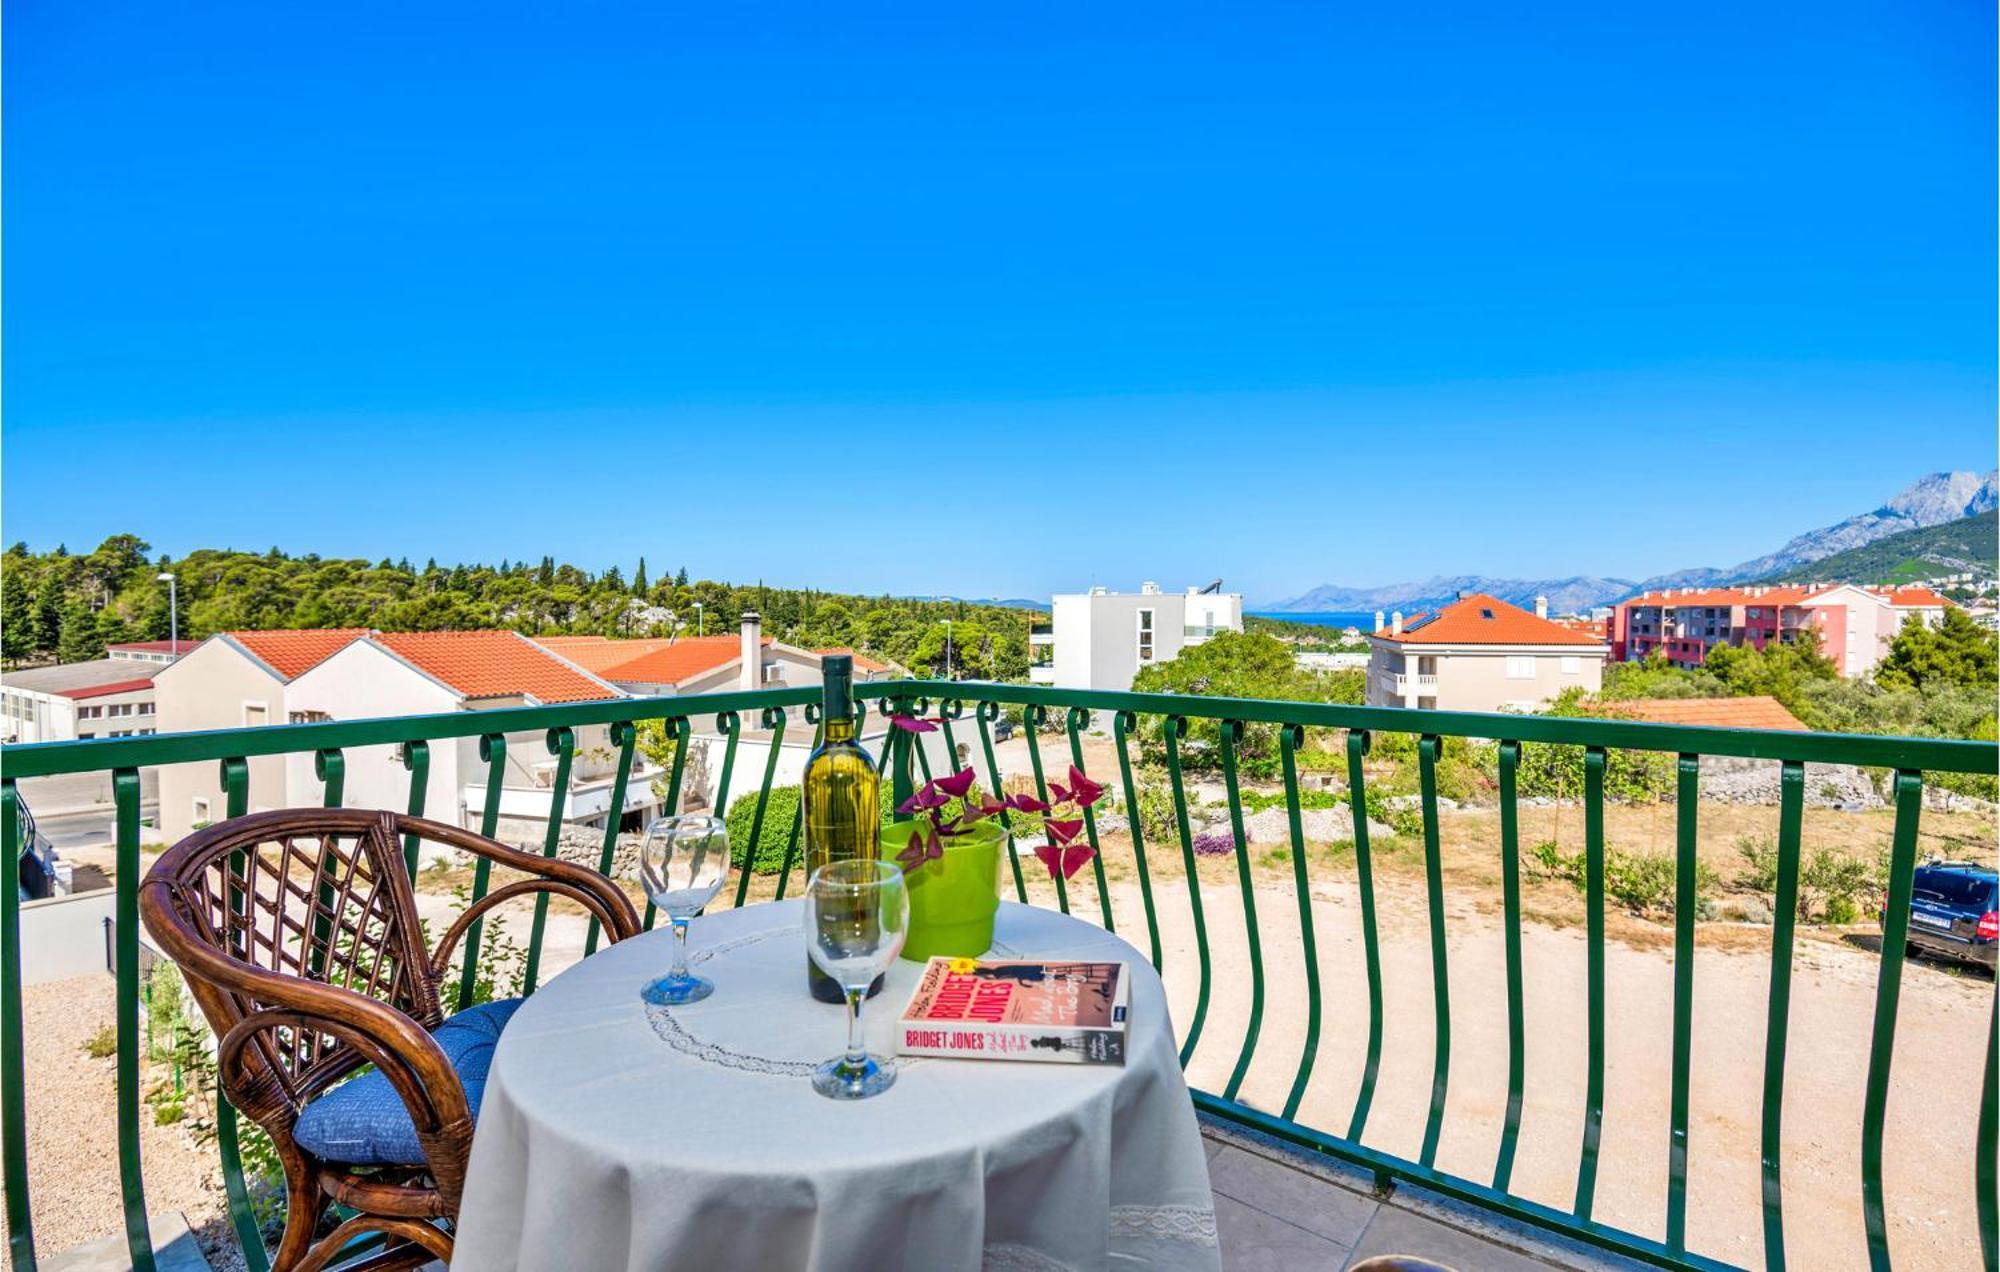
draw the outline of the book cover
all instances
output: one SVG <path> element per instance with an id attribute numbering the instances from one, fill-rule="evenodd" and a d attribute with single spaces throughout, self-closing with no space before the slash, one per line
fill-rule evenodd
<path id="1" fill-rule="evenodd" d="M 899 1022 L 898 1051 L 903 1055 L 1022 1060 L 1065 1063 L 1123 1064 L 1125 1057 L 1126 1021 L 1129 1004 L 1129 978 L 1125 964 L 1116 962 L 979 960 L 931 957 Z"/>

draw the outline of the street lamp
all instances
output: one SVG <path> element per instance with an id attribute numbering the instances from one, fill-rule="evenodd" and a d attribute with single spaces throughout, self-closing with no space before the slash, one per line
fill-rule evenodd
<path id="1" fill-rule="evenodd" d="M 946 631 L 945 651 L 946 655 L 946 680 L 953 679 L 952 668 L 952 620 L 942 620 Z"/>
<path id="2" fill-rule="evenodd" d="M 704 633 L 704 622 L 705 616 L 703 603 L 699 601 L 694 601 L 693 606 L 697 612 L 698 628 L 698 637 Z"/>
<path id="3" fill-rule="evenodd" d="M 178 654 L 177 591 L 177 580 L 175 574 L 163 571 L 156 576 L 157 581 L 168 582 L 170 591 L 170 655 L 177 660 Z"/>

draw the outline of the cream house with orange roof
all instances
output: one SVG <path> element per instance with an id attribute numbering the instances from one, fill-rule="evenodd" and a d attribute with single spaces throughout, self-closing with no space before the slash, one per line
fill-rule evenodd
<path id="1" fill-rule="evenodd" d="M 418 633 L 373 633 L 348 645 L 300 676 L 290 687 L 288 700 L 296 719 L 348 719 L 489 710 L 625 697 L 620 688 L 537 643 L 510 631 Z M 506 733 L 499 832 L 503 838 L 539 837 L 550 813 L 558 759 L 548 749 L 545 730 Z M 476 830 L 483 814 L 487 773 L 476 736 L 431 743 L 424 815 Z M 600 825 L 608 812 L 618 759 L 606 725 L 579 725 L 572 730 L 575 742 L 562 818 L 571 824 Z M 404 808 L 410 777 L 397 746 L 355 748 L 346 754 L 346 802 L 352 806 Z M 633 828 L 658 809 L 650 784 L 657 771 L 638 756 L 628 786 L 623 821 Z M 309 756 L 292 756 L 289 777 L 294 802 L 314 802 L 320 787 Z"/>
<path id="2" fill-rule="evenodd" d="M 1371 648 L 1365 699 L 1368 705 L 1479 712 L 1536 710 L 1570 687 L 1597 692 L 1609 648 L 1601 639 L 1547 618 L 1545 601 L 1539 601 L 1533 614 L 1486 594 L 1463 594 L 1440 609 L 1406 618 L 1399 613 L 1366 638 Z"/>
<path id="3" fill-rule="evenodd" d="M 158 731 L 162 733 L 281 724 L 290 720 L 289 688 L 299 675 L 367 633 L 365 628 L 226 632 L 217 634 L 188 649 L 174 662 L 152 672 Z M 226 816 L 218 766 L 212 762 L 163 766 L 159 771 L 160 823 L 169 840 L 180 838 L 197 826 Z M 285 762 L 279 756 L 249 758 L 249 810 L 287 807 L 291 803 Z"/>
<path id="4" fill-rule="evenodd" d="M 737 634 L 671 639 L 621 639 L 590 635 L 539 637 L 539 644 L 629 692 L 641 695 L 678 695 L 772 688 L 814 686 L 821 683 L 821 661 L 827 653 L 853 653 L 848 650 L 809 651 L 763 635 L 760 615 L 750 612 L 743 614 Z M 882 679 L 890 673 L 888 664 L 854 654 L 857 680 Z"/>

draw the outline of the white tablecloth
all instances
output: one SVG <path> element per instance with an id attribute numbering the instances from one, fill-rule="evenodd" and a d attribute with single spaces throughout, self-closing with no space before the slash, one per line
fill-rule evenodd
<path id="1" fill-rule="evenodd" d="M 995 949 L 1005 956 L 1122 959 L 1133 975 L 1128 1062 L 1123 1067 L 905 1058 L 895 1087 L 875 1099 L 842 1103 L 815 1094 L 805 1075 L 845 1045 L 842 1010 L 806 996 L 800 903 L 791 901 L 707 915 L 692 926 L 697 970 L 717 985 L 708 1001 L 666 1010 L 642 1003 L 639 988 L 666 969 L 672 940 L 665 928 L 599 952 L 546 985 L 508 1023 L 490 1070 L 459 1219 L 455 1270 L 535 1269 L 719 1270 L 1220 1268 L 1205 1154 L 1179 1066 L 1162 986 L 1142 954 L 1100 929 L 1046 910 L 1006 903 L 999 913 Z M 900 959 L 864 1017 L 871 1051 L 891 1054 L 894 1018 L 910 995 L 921 965 Z"/>

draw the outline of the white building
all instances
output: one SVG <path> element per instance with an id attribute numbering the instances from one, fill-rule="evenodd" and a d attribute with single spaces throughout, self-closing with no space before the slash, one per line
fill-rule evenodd
<path id="1" fill-rule="evenodd" d="M 0 742 L 27 743 L 146 735 L 155 732 L 154 666 L 113 657 L 85 662 L 10 671 L 0 678 Z"/>
<path id="2" fill-rule="evenodd" d="M 1118 593 L 1096 586 L 1085 594 L 1054 595 L 1050 629 L 1031 633 L 1031 646 L 1049 647 L 1050 657 L 1031 666 L 1031 681 L 1067 688 L 1109 691 L 1129 691 L 1140 668 L 1172 659 L 1185 649 L 1202 643 L 1219 633 L 1242 631 L 1242 599 L 1240 594 L 1222 592 L 1220 580 L 1202 588 L 1190 587 L 1184 592 L 1163 592 L 1155 582 L 1143 583 L 1138 593 Z"/>
<path id="3" fill-rule="evenodd" d="M 1372 650 L 1365 696 L 1367 705 L 1482 712 L 1536 710 L 1570 687 L 1598 692 L 1609 648 L 1603 640 L 1546 617 L 1546 602 L 1539 599 L 1532 614 L 1485 594 L 1462 594 L 1454 602 L 1406 621 L 1400 613 L 1367 638 Z"/>

